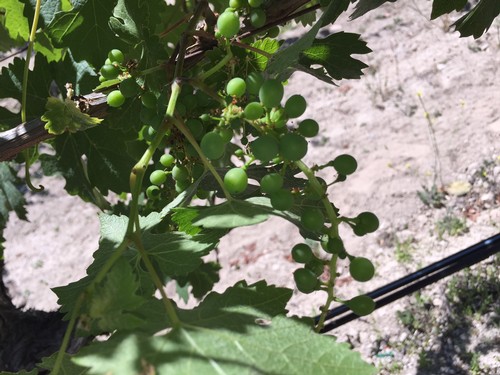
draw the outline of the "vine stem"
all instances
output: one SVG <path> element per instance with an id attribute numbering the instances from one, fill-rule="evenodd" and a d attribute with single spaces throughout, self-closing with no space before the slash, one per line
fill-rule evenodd
<path id="1" fill-rule="evenodd" d="M 26 60 L 23 73 L 22 91 L 21 108 L 21 120 L 24 124 L 27 120 L 27 90 L 29 71 L 29 67 L 38 25 L 38 22 L 40 14 L 41 4 L 41 0 L 36 1 L 34 17 L 29 37 L 27 50 L 26 55 Z M 33 185 L 31 181 L 30 172 L 31 158 L 29 150 L 25 150 L 23 153 L 25 158 L 25 181 L 27 185 L 30 190 L 38 192 L 44 190 L 43 185 L 38 188 Z"/>
<path id="2" fill-rule="evenodd" d="M 70 320 L 57 355 L 51 375 L 57 375 L 61 369 L 63 358 L 70 341 L 71 335 L 75 326 L 85 299 L 92 294 L 96 285 L 103 281 L 105 277 L 116 261 L 120 258 L 130 242 L 130 241 L 126 236 L 118 247 L 113 253 L 112 255 L 101 268 L 97 274 L 92 280 L 91 282 L 79 296 L 71 314 Z"/>
<path id="3" fill-rule="evenodd" d="M 313 189 L 318 195 L 322 196 L 321 200 L 325 208 L 329 221 L 330 219 L 331 226 L 329 230 L 329 236 L 338 237 L 338 229 L 340 222 L 331 203 L 328 199 L 320 183 L 313 172 L 306 164 L 301 161 L 295 161 L 294 163 L 307 177 Z M 330 276 L 326 286 L 327 299 L 322 309 L 319 321 L 315 328 L 315 332 L 320 332 L 324 325 L 329 307 L 335 299 L 334 286 L 335 288 L 335 282 L 337 275 L 337 255 L 333 254 L 329 262 L 329 268 Z"/>
<path id="4" fill-rule="evenodd" d="M 231 51 L 228 47 L 226 56 L 210 69 L 203 73 L 202 73 L 197 77 L 199 81 L 203 81 L 221 69 L 230 61 L 233 56 L 232 52 Z"/>
<path id="5" fill-rule="evenodd" d="M 233 199 L 231 195 L 227 190 L 222 179 L 208 159 L 206 157 L 197 142 L 192 135 L 189 130 L 181 120 L 174 118 L 172 120 L 176 126 L 188 140 L 195 149 L 199 155 L 203 164 L 212 174 L 221 188 L 227 200 L 230 201 Z"/>

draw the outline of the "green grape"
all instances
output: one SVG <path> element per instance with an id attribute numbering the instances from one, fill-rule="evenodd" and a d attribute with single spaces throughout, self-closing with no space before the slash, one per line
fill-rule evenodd
<path id="1" fill-rule="evenodd" d="M 283 126 L 286 123 L 285 112 L 282 108 L 275 108 L 271 110 L 270 114 L 270 118 L 271 122 L 275 124 L 276 127 L 276 123 L 280 123 L 283 122 Z"/>
<path id="2" fill-rule="evenodd" d="M 246 0 L 230 0 L 229 3 L 229 7 L 236 9 L 240 9 L 245 7 L 248 3 Z"/>
<path id="3" fill-rule="evenodd" d="M 313 272 L 308 269 L 304 268 L 298 268 L 294 273 L 294 279 L 297 287 L 299 291 L 303 293 L 308 294 L 316 290 L 319 284 L 317 277 Z"/>
<path id="4" fill-rule="evenodd" d="M 299 117 L 305 112 L 307 105 L 306 101 L 304 97 L 300 95 L 292 95 L 286 102 L 284 107 L 285 111 L 289 118 L 295 118 Z"/>
<path id="5" fill-rule="evenodd" d="M 248 3 L 251 7 L 256 8 L 260 7 L 263 4 L 264 0 L 248 0 Z"/>
<path id="6" fill-rule="evenodd" d="M 217 27 L 219 31 L 223 36 L 227 38 L 231 38 L 239 32 L 240 28 L 240 22 L 239 18 L 237 14 L 233 12 L 225 11 L 218 17 L 217 23 Z"/>
<path id="7" fill-rule="evenodd" d="M 279 149 L 280 153 L 285 159 L 293 161 L 300 160 L 307 154 L 308 146 L 307 142 L 301 135 L 293 133 L 287 133 L 280 138 L 279 145 Z"/>
<path id="8" fill-rule="evenodd" d="M 190 186 L 191 186 L 191 182 L 188 180 L 177 180 L 175 183 L 175 188 L 176 192 L 180 194 L 180 193 L 184 191 Z"/>
<path id="9" fill-rule="evenodd" d="M 225 148 L 225 143 L 221 136 L 214 132 L 210 132 L 205 134 L 200 142 L 200 146 L 204 154 L 208 159 L 213 160 L 219 159 L 224 154 Z"/>
<path id="10" fill-rule="evenodd" d="M 277 142 L 272 135 L 262 135 L 250 144 L 251 149 L 254 156 L 259 160 L 263 162 L 267 162 L 272 159 L 277 155 L 279 150 L 279 146 Z"/>
<path id="11" fill-rule="evenodd" d="M 332 164 L 335 169 L 339 174 L 344 175 L 349 175 L 355 172 L 357 168 L 357 163 L 355 158 L 350 155 L 346 154 L 344 154 L 337 156 L 332 162 Z"/>
<path id="12" fill-rule="evenodd" d="M 323 262 L 319 259 L 315 257 L 314 256 L 311 260 L 306 263 L 305 268 L 306 268 L 312 271 L 318 277 L 322 275 L 324 271 L 325 266 Z"/>
<path id="13" fill-rule="evenodd" d="M 243 150 L 241 149 L 237 149 L 234 151 L 234 155 L 239 158 L 243 158 L 245 154 Z"/>
<path id="14" fill-rule="evenodd" d="M 127 78 L 121 82 L 119 88 L 122 94 L 127 98 L 133 97 L 137 95 L 139 93 L 139 89 L 140 89 L 135 79 L 133 78 Z"/>
<path id="15" fill-rule="evenodd" d="M 374 311 L 376 305 L 372 298 L 366 295 L 361 295 L 353 298 L 345 303 L 356 315 L 360 316 L 364 316 L 368 315 Z"/>
<path id="16" fill-rule="evenodd" d="M 311 249 L 308 245 L 304 243 L 299 243 L 301 244 L 297 244 L 292 248 L 291 253 L 292 257 L 296 263 L 306 263 L 312 260 L 313 258 L 313 254 Z"/>
<path id="17" fill-rule="evenodd" d="M 245 80 L 247 86 L 247 90 L 249 94 L 256 95 L 258 95 L 261 87 L 265 80 L 263 76 L 260 72 L 254 72 L 256 71 L 249 73 Z"/>
<path id="18" fill-rule="evenodd" d="M 141 101 L 143 106 L 149 109 L 156 109 L 157 99 L 153 92 L 147 91 L 148 92 L 144 92 L 141 96 Z"/>
<path id="19" fill-rule="evenodd" d="M 181 165 L 175 165 L 172 170 L 172 176 L 174 180 L 179 181 L 185 181 L 189 180 L 189 172 L 187 168 L 185 166 Z"/>
<path id="20" fill-rule="evenodd" d="M 115 108 L 119 107 L 124 104 L 125 100 L 125 98 L 122 93 L 118 90 L 112 90 L 107 96 L 107 104 L 111 107 L 115 107 Z"/>
<path id="21" fill-rule="evenodd" d="M 349 271 L 354 280 L 361 282 L 365 282 L 373 278 L 375 271 L 374 265 L 369 259 L 362 257 L 356 257 L 350 260 Z"/>
<path id="22" fill-rule="evenodd" d="M 201 177 L 205 171 L 205 168 L 203 164 L 197 163 L 192 165 L 192 175 L 195 180 Z"/>
<path id="23" fill-rule="evenodd" d="M 211 120 L 211 116 L 207 113 L 203 113 L 205 114 L 200 115 L 200 117 L 199 117 L 201 121 L 205 122 L 209 122 Z"/>
<path id="24" fill-rule="evenodd" d="M 202 139 L 202 138 L 205 133 L 205 129 L 203 124 L 201 120 L 193 118 L 186 120 L 186 127 L 188 128 L 195 139 L 198 140 Z"/>
<path id="25" fill-rule="evenodd" d="M 279 106 L 284 94 L 284 89 L 282 83 L 278 80 L 272 79 L 264 82 L 259 90 L 259 98 L 263 105 L 267 108 L 271 108 Z"/>
<path id="26" fill-rule="evenodd" d="M 108 54 L 108 57 L 111 62 L 115 62 L 119 64 L 123 63 L 124 61 L 124 55 L 121 50 L 116 49 L 112 49 Z"/>
<path id="27" fill-rule="evenodd" d="M 273 39 L 278 37 L 280 33 L 280 30 L 279 26 L 275 26 L 271 28 L 267 31 L 267 37 L 272 38 L 274 38 Z"/>
<path id="28" fill-rule="evenodd" d="M 224 129 L 220 129 L 218 132 L 221 137 L 226 144 L 229 143 L 232 139 L 234 134 L 232 129 L 230 128 L 222 128 Z"/>
<path id="29" fill-rule="evenodd" d="M 156 134 L 156 130 L 150 126 L 145 126 L 143 129 L 142 134 L 143 138 L 147 141 L 151 142 Z"/>
<path id="30" fill-rule="evenodd" d="M 345 251 L 345 249 L 343 243 L 341 239 L 336 237 L 328 237 L 327 239 L 321 242 L 321 245 L 325 252 L 332 254 L 338 254 L 343 251 Z"/>
<path id="31" fill-rule="evenodd" d="M 158 186 L 162 184 L 166 181 L 167 176 L 165 172 L 162 170 L 156 170 L 152 172 L 150 176 L 150 181 L 153 185 L 157 185 Z"/>
<path id="32" fill-rule="evenodd" d="M 198 155 L 198 153 L 193 145 L 187 141 L 185 141 L 184 144 L 184 149 L 187 156 L 192 157 L 197 157 Z"/>
<path id="33" fill-rule="evenodd" d="M 107 80 L 104 76 L 100 75 L 99 78 L 99 82 L 102 82 L 100 83 L 107 81 Z"/>
<path id="34" fill-rule="evenodd" d="M 271 194 L 281 189 L 283 185 L 283 177 L 278 173 L 269 173 L 262 178 L 260 182 L 260 190 L 264 193 Z"/>
<path id="35" fill-rule="evenodd" d="M 160 194 L 160 189 L 159 187 L 155 185 L 150 185 L 146 190 L 146 196 L 150 199 L 156 199 Z"/>
<path id="36" fill-rule="evenodd" d="M 301 215 L 301 224 L 307 229 L 311 231 L 321 231 L 324 225 L 325 219 L 323 212 L 317 208 L 305 208 Z"/>
<path id="37" fill-rule="evenodd" d="M 202 189 L 198 189 L 196 193 L 197 198 L 200 199 L 206 199 L 210 196 L 209 191 L 204 190 Z"/>
<path id="38" fill-rule="evenodd" d="M 160 160 L 161 166 L 162 164 L 165 168 L 169 168 L 174 164 L 175 160 L 174 156 L 170 154 L 165 154 L 161 156 Z"/>
<path id="39" fill-rule="evenodd" d="M 374 232 L 378 229 L 379 225 L 379 221 L 376 215 L 371 212 L 362 212 L 357 216 L 356 221 L 356 227 L 359 231 L 364 233 L 365 234 Z"/>
<path id="40" fill-rule="evenodd" d="M 245 191 L 248 185 L 248 178 L 247 174 L 245 170 L 241 168 L 232 168 L 225 174 L 224 179 L 224 185 L 228 191 L 232 194 L 239 194 Z"/>
<path id="41" fill-rule="evenodd" d="M 246 85 L 245 81 L 241 78 L 240 77 L 236 77 L 234 78 L 233 78 L 228 82 L 226 86 L 226 90 L 227 94 L 233 96 L 238 97 L 238 98 L 243 96 L 246 90 Z"/>
<path id="42" fill-rule="evenodd" d="M 103 65 L 111 65 L 114 63 L 108 58 L 107 57 Z"/>
<path id="43" fill-rule="evenodd" d="M 257 102 L 250 102 L 252 103 L 248 103 L 244 110 L 244 115 L 246 119 L 251 120 L 256 120 L 262 117 L 264 113 L 264 110 L 261 104 Z"/>
<path id="44" fill-rule="evenodd" d="M 253 27 L 258 28 L 259 28 L 265 25 L 266 21 L 266 14 L 264 10 L 259 8 L 257 9 L 253 9 L 250 13 L 250 21 Z"/>
<path id="45" fill-rule="evenodd" d="M 106 64 L 101 67 L 100 72 L 102 76 L 108 80 L 114 79 L 118 77 L 120 70 L 119 68 L 111 64 Z"/>
<path id="46" fill-rule="evenodd" d="M 302 136 L 310 138 L 310 137 L 314 137 L 318 134 L 319 130 L 319 126 L 317 122 L 315 120 L 311 119 L 308 119 L 301 121 L 298 128 L 298 131 Z"/>
<path id="47" fill-rule="evenodd" d="M 270 193 L 270 198 L 271 204 L 274 209 L 283 211 L 288 210 L 292 207 L 294 203 L 294 199 L 293 195 L 290 190 L 281 189 L 271 194 Z"/>

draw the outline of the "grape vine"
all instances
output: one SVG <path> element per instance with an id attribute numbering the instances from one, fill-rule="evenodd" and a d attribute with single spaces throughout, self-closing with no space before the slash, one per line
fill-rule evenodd
<path id="1" fill-rule="evenodd" d="M 69 323 L 59 351 L 36 365 L 53 373 L 125 374 L 148 373 L 313 373 L 372 374 L 375 368 L 362 361 L 360 356 L 332 338 L 319 335 L 333 302 L 344 304 L 361 317 L 372 313 L 376 303 L 363 293 L 346 300 L 339 298 L 335 287 L 338 259 L 348 262 L 351 277 L 360 283 L 371 280 L 377 272 L 369 258 L 352 256 L 340 235 L 339 226 L 350 227 L 357 237 L 373 233 L 380 227 L 375 213 L 365 212 L 347 218 L 331 199 L 328 187 L 343 182 L 358 169 L 355 157 L 338 153 L 329 163 L 307 164 L 310 139 L 320 134 L 324 125 L 304 116 L 308 106 L 306 97 L 286 94 L 286 82 L 294 70 L 301 70 L 330 83 L 340 79 L 359 78 L 366 65 L 350 55 L 371 53 L 357 34 L 339 32 L 322 39 L 316 37 L 320 28 L 331 24 L 350 7 L 351 0 L 295 0 L 283 3 L 277 0 L 196 0 L 165 2 L 161 0 L 71 1 L 49 0 L 35 4 L 12 0 L 0 6 L 1 36 L 14 46 L 29 40 L 27 59 L 17 59 L 0 75 L 0 97 L 22 98 L 22 123 L 40 116 L 47 132 L 56 137 L 46 143 L 55 151 L 41 154 L 28 149 L 15 161 L 24 162 L 27 169 L 38 159 L 47 174 L 60 173 L 66 180 L 66 190 L 102 208 L 100 244 L 85 278 L 54 289 Z M 289 289 L 268 285 L 263 281 L 248 286 L 243 280 L 221 294 L 211 291 L 218 278 L 219 265 L 205 261 L 203 257 L 213 251 L 221 238 L 234 228 L 261 223 L 273 214 L 295 223 L 304 239 L 289 250 L 298 267 L 290 277 L 300 293 L 323 292 L 324 300 L 319 320 L 286 316 L 286 304 L 293 292 Z M 180 288 L 190 287 L 190 294 L 202 302 L 191 311 L 179 308 L 163 287 L 171 280 Z M 103 120 L 89 116 L 83 94 L 91 90 L 106 96 L 107 114 Z M 282 27 L 293 21 L 312 26 L 298 41 L 283 47 Z M 481 34 L 493 18 L 480 22 L 461 18 L 456 27 L 464 36 Z M 108 334 L 108 340 L 93 340 L 74 355 L 66 352 L 74 335 L 92 337 Z M 382 2 L 358 1 L 354 15 L 359 17 Z M 0 130 L 10 129 L 18 122 L 3 109 Z M 435 0 L 433 17 L 452 11 Z M 18 198 L 7 205 L 21 214 L 23 201 Z M 59 96 L 46 98 L 51 85 L 60 88 Z M 37 51 L 33 71 L 29 72 L 31 48 Z M 116 204 L 107 201 L 112 192 L 120 199 Z M 345 66 L 330 64 L 339 55 Z M 0 224 L 5 225 L 5 213 L 0 210 Z M 290 352 L 280 350 L 285 341 Z M 304 355 L 310 357 L 305 366 L 302 360 Z"/>

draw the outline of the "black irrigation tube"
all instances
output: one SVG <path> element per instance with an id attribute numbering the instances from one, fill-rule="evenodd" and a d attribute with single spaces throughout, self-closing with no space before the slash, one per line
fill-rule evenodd
<path id="1" fill-rule="evenodd" d="M 448 257 L 371 292 L 366 294 L 375 300 L 377 309 L 416 291 L 465 268 L 482 261 L 500 251 L 500 233 Z M 344 304 L 328 311 L 326 320 L 330 320 L 322 329 L 321 334 L 332 330 L 359 317 L 350 311 Z M 319 319 L 319 315 L 315 319 L 317 324 Z"/>

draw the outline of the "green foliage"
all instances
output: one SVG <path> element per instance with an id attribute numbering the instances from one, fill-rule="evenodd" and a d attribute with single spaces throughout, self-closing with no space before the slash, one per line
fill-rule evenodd
<path id="1" fill-rule="evenodd" d="M 62 101 L 52 97 L 48 98 L 46 108 L 47 112 L 40 118 L 46 122 L 45 129 L 51 134 L 59 135 L 65 132 L 69 132 L 73 133 L 79 131 L 83 131 L 97 125 L 102 122 L 102 119 L 94 118 L 86 114 L 81 112 L 73 101 L 67 98 L 63 101 Z"/>
<path id="2" fill-rule="evenodd" d="M 357 34 L 341 32 L 317 40 L 319 28 L 333 23 L 349 7 L 350 0 L 320 0 L 321 12 L 304 15 L 299 20 L 312 26 L 309 31 L 288 47 L 282 48 L 274 25 L 287 23 L 287 15 L 298 9 L 283 1 L 231 1 L 235 9 L 229 9 L 225 0 L 191 2 L 153 0 L 75 1 L 45 0 L 42 4 L 33 48 L 37 52 L 33 69 L 25 76 L 26 59 L 16 59 L 0 74 L 0 98 L 12 98 L 24 103 L 28 119 L 41 118 L 54 138 L 47 142 L 52 151 L 37 156 L 46 175 L 63 175 L 67 191 L 102 209 L 100 243 L 85 277 L 54 289 L 70 325 L 78 325 L 77 334 L 89 336 L 109 334 L 107 341 L 94 341 L 75 355 L 65 354 L 65 343 L 59 352 L 43 360 L 39 367 L 57 373 L 77 374 L 200 373 L 372 374 L 375 370 L 345 345 L 337 343 L 332 337 L 318 335 L 335 294 L 336 273 L 329 270 L 329 280 L 319 277 L 339 258 L 351 258 L 350 273 L 361 283 L 374 276 L 374 265 L 366 258 L 351 256 L 339 235 L 342 224 L 361 236 L 374 232 L 380 224 L 376 216 L 368 211 L 351 218 L 344 217 L 328 195 L 327 186 L 343 181 L 357 170 L 357 161 L 350 155 L 339 155 L 324 165 L 309 166 L 305 163 L 310 137 L 315 137 L 323 126 L 311 118 L 295 123 L 307 107 L 307 99 L 297 94 L 283 103 L 287 78 L 298 69 L 327 82 L 360 78 L 366 65 L 351 56 L 372 52 Z M 325 302 L 319 322 L 287 316 L 286 306 L 294 291 L 267 285 L 263 280 L 250 286 L 241 281 L 221 294 L 211 291 L 219 278 L 220 264 L 205 259 L 231 229 L 262 223 L 273 214 L 296 225 L 304 241 L 291 250 L 293 260 L 304 265 L 289 275 L 301 293 L 325 293 Z M 5 0 L 0 7 L 0 49 L 25 43 L 36 16 L 34 0 Z M 24 200 L 12 165 L 0 164 L 0 232 L 12 210 L 25 219 Z M 456 25 L 463 35 L 477 35 L 490 25 L 498 8 L 490 0 L 483 0 Z M 72 96 L 87 95 L 92 89 L 107 96 L 106 114 L 94 119 L 75 106 Z M 175 282 L 180 299 L 204 299 L 193 310 L 180 309 L 163 290 L 166 283 Z M 359 315 L 368 315 L 375 307 L 373 300 L 361 294 L 343 302 Z M 0 107 L 0 129 L 10 129 L 20 121 L 17 115 Z M 360 0 L 353 17 L 381 5 L 384 1 Z M 457 8 L 459 3 L 447 4 L 436 1 L 433 17 Z M 313 1 L 304 3 L 304 11 L 318 3 Z M 328 182 L 316 175 L 322 169 Z M 64 92 L 69 82 L 74 91 Z"/>

